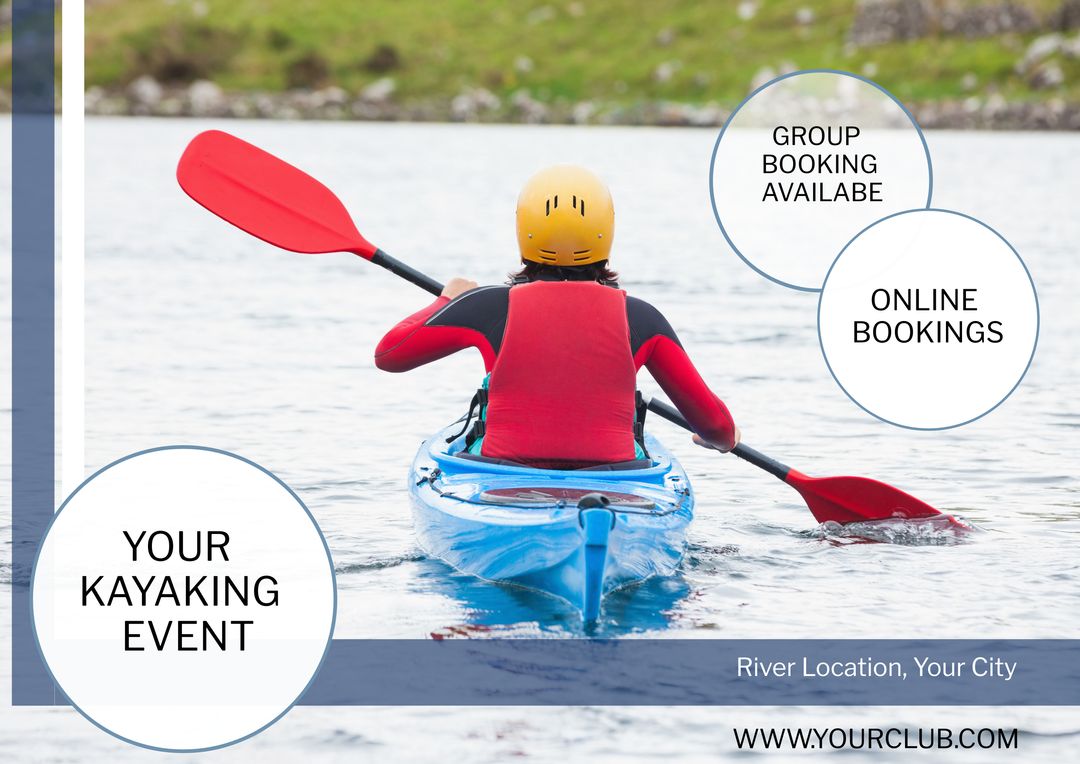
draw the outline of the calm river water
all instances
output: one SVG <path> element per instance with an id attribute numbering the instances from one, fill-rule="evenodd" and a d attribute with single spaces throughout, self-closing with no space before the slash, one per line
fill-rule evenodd
<path id="1" fill-rule="evenodd" d="M 298 491 L 318 520 L 333 552 L 341 592 L 336 637 L 424 637 L 457 631 L 513 636 L 575 636 L 577 618 L 556 601 L 465 579 L 417 551 L 403 480 L 419 441 L 460 414 L 483 373 L 478 354 L 466 353 L 400 376 L 377 371 L 371 351 L 389 325 L 428 302 L 426 294 L 349 254 L 306 256 L 284 253 L 241 234 L 186 199 L 172 176 L 185 142 L 201 129 L 223 126 L 306 169 L 340 194 L 368 239 L 440 280 L 461 274 L 485 283 L 500 281 L 516 262 L 512 207 L 520 184 L 535 168 L 557 161 L 583 162 L 609 181 L 619 209 L 614 258 L 625 288 L 663 309 L 702 372 L 733 411 L 747 442 L 811 474 L 864 474 L 893 483 L 977 525 L 982 530 L 960 544 L 937 538 L 868 545 L 822 532 L 792 490 L 737 459 L 693 447 L 681 431 L 655 420 L 652 429 L 678 452 L 698 492 L 698 512 L 682 574 L 613 595 L 602 635 L 733 637 L 1080 637 L 1080 497 L 1076 475 L 1080 420 L 1077 404 L 1080 240 L 1078 135 L 930 133 L 936 205 L 975 215 L 1000 231 L 1024 257 L 1039 290 L 1043 329 L 1035 362 L 1017 393 L 989 417 L 954 431 L 925 433 L 902 430 L 872 419 L 847 399 L 828 373 L 815 336 L 816 295 L 790 291 L 758 277 L 725 245 L 708 202 L 708 165 L 714 130 L 113 120 L 90 119 L 87 130 L 86 453 L 88 472 L 134 450 L 170 443 L 199 443 L 238 452 L 272 470 Z M 1068 709 L 692 709 L 548 708 L 400 709 L 296 708 L 277 726 L 238 747 L 196 759 L 231 761 L 504 761 L 514 756 L 536 761 L 714 760 L 732 749 L 731 726 L 1018 726 L 1024 731 L 1024 762 L 1080 757 L 1080 717 Z M 8 709 L 0 722 L 0 757 L 40 761 L 135 760 L 152 756 L 110 739 L 68 709 Z M 11 586 L 10 547 L 4 539 L 3 590 Z"/>

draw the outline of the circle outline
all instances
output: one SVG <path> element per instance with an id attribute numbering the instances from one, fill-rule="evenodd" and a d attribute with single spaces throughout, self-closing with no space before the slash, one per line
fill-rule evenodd
<path id="1" fill-rule="evenodd" d="M 278 722 L 295 706 L 311 687 L 321 670 L 329 653 L 336 624 L 338 601 L 336 570 L 328 544 L 320 527 L 308 507 L 293 489 L 271 471 L 251 460 L 238 454 L 219 448 L 190 444 L 175 444 L 145 449 L 131 453 L 113 461 L 97 470 L 88 477 L 63 501 L 50 520 L 36 551 L 31 576 L 29 598 L 31 627 L 38 654 L 51 680 L 71 706 L 89 722 L 112 737 L 140 748 L 165 753 L 202 753 L 230 747 L 258 735 Z M 76 495 L 93 480 L 106 471 L 126 461 L 152 453 L 167 450 L 192 450 L 209 452 L 227 456 L 254 467 L 271 478 L 287 491 L 304 511 L 313 525 L 326 553 L 331 575 L 333 604 L 329 632 L 323 652 L 311 677 L 295 699 L 273 719 L 257 729 L 231 741 L 201 748 L 167 748 L 139 742 L 112 731 L 94 719 L 70 698 L 54 674 L 43 652 L 37 631 L 34 613 L 34 591 L 39 560 L 48 535 L 59 516 Z"/>
<path id="2" fill-rule="evenodd" d="M 871 85 L 880 91 L 897 104 L 914 127 L 923 147 L 927 162 L 928 176 L 928 187 L 926 207 L 916 209 L 932 209 L 934 178 L 932 158 L 923 130 L 909 109 L 894 95 L 878 83 L 868 78 L 849 71 L 825 68 L 818 68 L 793 71 L 776 77 L 755 89 L 741 101 L 726 119 L 715 142 L 710 159 L 708 180 L 710 204 L 716 222 L 727 243 L 743 262 L 761 276 L 779 285 L 802 292 L 820 293 L 824 287 L 824 279 L 820 288 L 806 287 L 786 282 L 769 274 L 750 261 L 735 244 L 723 224 L 716 204 L 714 179 L 716 159 L 721 140 L 732 122 L 741 109 L 760 92 L 783 80 L 800 75 L 809 74 L 830 74 L 847 76 Z"/>
<path id="3" fill-rule="evenodd" d="M 1036 286 L 1033 278 L 1023 258 L 1007 239 L 991 226 L 969 214 L 944 208 L 926 207 L 928 208 L 915 208 L 890 214 L 870 224 L 860 231 L 847 243 L 834 260 L 827 273 L 819 294 L 816 322 L 819 345 L 825 364 L 834 380 L 847 397 L 861 409 L 881 422 L 908 430 L 926 432 L 949 430 L 965 426 L 991 413 L 1005 402 L 1014 393 L 1026 376 L 1031 367 L 1038 345 L 1041 328 L 1041 310 Z M 821 326 L 821 304 L 829 278 L 836 264 L 847 250 L 860 236 L 871 228 L 892 218 L 904 215 L 928 212 L 943 213 L 964 218 L 982 226 L 999 238 L 1015 256 L 1023 269 L 1031 286 L 1035 303 L 1036 316 L 1035 335 L 1031 352 L 1024 369 L 1014 384 L 1002 398 L 985 411 L 962 422 L 941 427 L 920 427 L 902 424 L 882 417 L 861 404 L 844 386 L 840 381 L 829 362 L 822 339 Z"/>

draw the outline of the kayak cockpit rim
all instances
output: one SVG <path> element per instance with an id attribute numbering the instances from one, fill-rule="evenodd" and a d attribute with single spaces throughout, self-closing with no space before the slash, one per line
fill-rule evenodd
<path id="1" fill-rule="evenodd" d="M 429 457 L 445 471 L 456 473 L 473 471 L 491 474 L 518 474 L 522 467 L 518 465 L 502 464 L 490 462 L 480 462 L 461 458 L 454 455 L 464 449 L 464 435 L 447 444 L 440 434 L 425 441 L 424 447 Z M 671 459 L 662 451 L 659 456 L 652 458 L 652 466 L 636 469 L 619 470 L 609 473 L 601 471 L 545 469 L 543 473 L 554 478 L 608 475 L 617 476 L 621 480 L 639 480 L 654 481 L 670 473 L 671 469 Z"/>

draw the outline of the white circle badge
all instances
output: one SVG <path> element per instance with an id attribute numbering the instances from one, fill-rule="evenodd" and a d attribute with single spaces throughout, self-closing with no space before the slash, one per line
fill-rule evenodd
<path id="1" fill-rule="evenodd" d="M 213 449 L 179 446 L 140 452 L 113 463 L 87 480 L 60 508 L 40 548 L 32 580 L 33 623 L 42 655 L 56 683 L 81 713 L 105 731 L 137 745 L 168 751 L 207 750 L 239 741 L 274 723 L 298 700 L 316 674 L 331 640 L 336 608 L 334 573 L 328 549 L 312 516 L 289 487 L 265 470 L 238 456 Z"/>
<path id="2" fill-rule="evenodd" d="M 745 262 L 762 275 L 787 287 L 817 292 L 837 252 L 862 228 L 892 213 L 930 205 L 932 176 L 929 152 L 917 123 L 899 101 L 877 84 L 848 72 L 824 70 L 793 73 L 773 80 L 755 91 L 733 112 L 717 138 L 710 167 L 710 193 L 715 219 L 728 242 Z"/>
<path id="3" fill-rule="evenodd" d="M 913 429 L 944 429 L 972 422 L 1002 403 L 1018 385 L 1033 358 L 1039 330 L 1038 302 L 1034 284 L 1021 258 L 1004 238 L 986 225 L 962 213 L 933 209 L 899 213 L 867 227 L 842 251 L 829 272 L 819 299 L 818 326 L 821 346 L 828 367 L 844 391 L 862 408 L 886 422 Z"/>

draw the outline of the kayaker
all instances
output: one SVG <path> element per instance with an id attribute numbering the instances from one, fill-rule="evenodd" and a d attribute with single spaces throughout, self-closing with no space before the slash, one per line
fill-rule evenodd
<path id="1" fill-rule="evenodd" d="M 437 301 L 402 321 L 385 335 L 374 353 L 378 368 L 401 373 L 470 347 L 480 350 L 488 376 L 475 401 L 481 418 L 467 434 L 467 451 L 474 456 L 557 469 L 629 464 L 646 457 L 641 426 L 645 411 L 636 392 L 636 372 L 644 365 L 695 429 L 695 443 L 724 452 L 733 448 L 741 436 L 725 404 L 710 390 L 689 359 L 671 325 L 655 307 L 618 289 L 617 274 L 607 267 L 614 229 L 613 203 L 607 187 L 584 168 L 560 165 L 541 171 L 527 182 L 517 202 L 517 235 L 523 268 L 511 277 L 510 285 L 480 286 L 465 278 L 451 278 Z"/>

